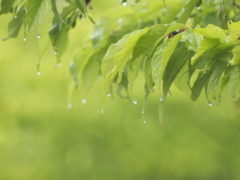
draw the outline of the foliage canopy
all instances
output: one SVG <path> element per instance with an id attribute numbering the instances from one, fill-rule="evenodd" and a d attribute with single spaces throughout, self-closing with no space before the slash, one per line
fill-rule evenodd
<path id="1" fill-rule="evenodd" d="M 237 110 L 240 106 L 240 18 L 239 14 L 240 4 L 237 0 L 167 0 L 163 1 L 155 0 L 124 0 L 117 9 L 111 9 L 96 23 L 89 42 L 75 54 L 70 65 L 70 72 L 77 88 L 79 84 L 88 89 L 101 74 L 103 76 L 105 92 L 111 94 L 116 92 L 133 100 L 132 90 L 134 82 L 138 75 L 139 71 L 143 71 L 145 78 L 145 100 L 152 91 L 156 90 L 160 92 L 160 101 L 164 101 L 168 94 L 173 83 L 182 91 L 184 91 L 194 102 L 198 99 L 202 91 L 204 90 L 210 106 L 214 102 L 219 103 L 221 99 L 221 94 L 224 88 L 228 87 Z M 13 17 L 8 26 L 9 34 L 4 40 L 18 36 L 22 26 L 26 40 L 31 32 L 41 27 L 45 19 L 51 15 L 52 19 L 52 27 L 48 32 L 51 43 L 59 63 L 61 57 L 66 49 L 68 40 L 68 33 L 70 29 L 75 27 L 78 18 L 82 19 L 86 17 L 93 23 L 95 23 L 88 12 L 89 1 L 81 0 L 67 0 L 59 12 L 60 3 L 55 0 L 1 0 L 1 9 L 0 14 L 12 13 Z M 46 51 L 42 50 L 42 55 Z"/>

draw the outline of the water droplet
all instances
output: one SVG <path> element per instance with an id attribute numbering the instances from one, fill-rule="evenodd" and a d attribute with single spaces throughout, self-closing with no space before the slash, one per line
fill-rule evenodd
<path id="1" fill-rule="evenodd" d="M 87 102 L 87 100 L 86 99 L 82 99 L 82 104 L 86 104 Z"/>
<path id="2" fill-rule="evenodd" d="M 62 65 L 59 61 L 59 63 L 57 63 L 56 68 L 60 67 Z"/>
<path id="3" fill-rule="evenodd" d="M 150 89 L 149 92 L 152 93 L 154 92 L 154 89 Z"/>
<path id="4" fill-rule="evenodd" d="M 17 19 L 17 16 L 15 14 L 14 18 Z"/>
<path id="5" fill-rule="evenodd" d="M 171 96 L 171 92 L 169 90 L 168 92 L 168 96 Z"/>
<path id="6" fill-rule="evenodd" d="M 67 104 L 67 108 L 70 109 L 72 108 L 72 103 L 70 102 Z"/>
<path id="7" fill-rule="evenodd" d="M 145 112 L 144 107 L 141 112 L 143 115 Z"/>
<path id="8" fill-rule="evenodd" d="M 127 6 L 127 2 L 123 2 L 122 4 L 123 6 Z"/>
<path id="9" fill-rule="evenodd" d="M 212 106 L 214 105 L 210 102 L 209 101 L 208 106 L 212 107 L 210 106 Z"/>
<path id="10" fill-rule="evenodd" d="M 161 97 L 160 100 L 161 103 L 164 102 L 165 98 L 163 97 Z"/>
<path id="11" fill-rule="evenodd" d="M 26 42 L 27 40 L 26 36 L 23 40 Z"/>
<path id="12" fill-rule="evenodd" d="M 53 54 L 58 55 L 58 52 L 56 51 L 53 52 L 55 53 Z"/>
<path id="13" fill-rule="evenodd" d="M 104 108 L 101 109 L 101 114 L 104 114 Z"/>
<path id="14" fill-rule="evenodd" d="M 139 103 L 137 101 L 137 100 L 134 99 L 133 102 L 135 104 Z"/>
<path id="15" fill-rule="evenodd" d="M 40 39 L 42 37 L 39 35 L 37 35 L 37 38 Z"/>
<path id="16" fill-rule="evenodd" d="M 202 8 L 200 6 L 196 8 L 199 10 Z"/>
<path id="17" fill-rule="evenodd" d="M 37 73 L 37 75 L 41 75 L 42 74 L 39 70 Z"/>
<path id="18" fill-rule="evenodd" d="M 108 97 L 113 96 L 111 94 L 107 92 L 106 94 Z"/>
<path id="19" fill-rule="evenodd" d="M 147 123 L 146 120 L 143 120 L 142 123 L 145 124 Z"/>

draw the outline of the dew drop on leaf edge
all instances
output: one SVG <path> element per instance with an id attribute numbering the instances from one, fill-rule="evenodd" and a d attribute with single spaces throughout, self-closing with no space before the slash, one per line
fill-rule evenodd
<path id="1" fill-rule="evenodd" d="M 165 98 L 163 97 L 161 97 L 160 100 L 161 103 L 164 102 Z"/>
<path id="2" fill-rule="evenodd" d="M 133 102 L 133 104 L 137 104 L 138 103 L 137 100 L 134 99 Z"/>
<path id="3" fill-rule="evenodd" d="M 210 102 L 209 101 L 208 106 L 212 107 L 214 105 Z"/>
<path id="4" fill-rule="evenodd" d="M 111 94 L 107 92 L 106 94 L 108 97 L 113 96 Z"/>

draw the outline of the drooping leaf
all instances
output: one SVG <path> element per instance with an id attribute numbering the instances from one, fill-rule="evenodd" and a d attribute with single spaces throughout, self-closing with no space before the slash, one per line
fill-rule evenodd
<path id="1" fill-rule="evenodd" d="M 149 28 L 146 28 L 126 35 L 119 41 L 115 44 L 112 44 L 109 48 L 102 62 L 102 66 L 101 68 L 103 76 L 105 81 L 105 85 L 104 86 L 106 91 L 109 91 L 110 84 L 112 83 L 116 75 L 119 73 L 118 80 L 119 83 L 121 79 L 121 75 L 124 69 L 127 62 L 131 59 L 133 50 L 138 40 L 142 35 L 146 34 L 149 30 Z"/>
<path id="2" fill-rule="evenodd" d="M 179 18 L 178 17 L 177 23 L 180 23 L 185 24 L 192 12 L 195 7 L 196 7 L 200 0 L 189 0 L 189 1 L 184 8 L 183 7 L 182 13 Z"/>
<path id="3" fill-rule="evenodd" d="M 158 47 L 152 59 L 152 76 L 153 80 L 156 85 L 156 86 L 160 88 L 161 84 L 162 76 L 169 59 L 170 59 L 171 56 L 179 42 L 181 38 L 181 34 L 175 36 L 170 39 L 168 39 Z"/>
<path id="4" fill-rule="evenodd" d="M 240 90 L 239 92 L 240 88 L 240 67 L 239 65 L 235 67 L 232 72 L 230 78 L 229 83 L 230 83 L 229 85 L 229 89 L 232 97 L 235 102 L 240 96 Z"/>
<path id="5" fill-rule="evenodd" d="M 212 95 L 214 95 L 217 87 L 219 86 L 220 78 L 221 80 L 222 75 L 224 72 L 228 64 L 228 63 L 223 61 L 219 61 L 216 63 L 215 64 L 213 68 L 213 71 L 209 80 L 207 87 L 207 94 Z"/>
<path id="6" fill-rule="evenodd" d="M 57 8 L 57 4 L 56 0 L 51 0 L 52 12 L 54 13 L 55 17 L 57 17 L 60 21 L 61 19 L 61 17 L 59 13 Z"/>
<path id="7" fill-rule="evenodd" d="M 231 74 L 233 70 L 235 67 L 233 66 L 227 66 L 225 69 L 223 76 L 220 81 L 219 84 L 219 88 L 218 99 L 219 103 L 221 100 L 221 96 L 222 92 L 228 83 L 230 79 Z"/>
<path id="8" fill-rule="evenodd" d="M 168 62 L 162 77 L 163 81 L 163 93 L 164 97 L 166 97 L 173 82 L 176 77 L 186 62 L 194 55 L 194 51 L 190 50 L 187 49 L 184 43 L 180 42 L 173 53 L 172 53 L 171 57 Z"/>
<path id="9" fill-rule="evenodd" d="M 1 3 L 0 14 L 5 14 L 10 12 L 14 7 L 13 6 L 15 2 L 15 0 L 2 0 Z"/>
<path id="10" fill-rule="evenodd" d="M 54 54 L 57 56 L 58 60 L 58 64 L 60 61 L 60 59 L 67 47 L 68 41 L 68 32 L 70 28 L 68 24 L 67 26 L 66 24 L 59 21 L 60 22 L 57 22 L 49 32 L 49 36 L 51 40 L 53 48 L 54 48 Z"/>
<path id="11" fill-rule="evenodd" d="M 174 82 L 176 86 L 179 90 L 184 92 L 185 93 L 187 94 L 185 95 L 190 95 L 191 93 L 190 85 L 189 81 L 191 74 L 190 75 L 189 63 L 186 62 L 182 68 L 179 72 L 174 81 Z"/>
<path id="12" fill-rule="evenodd" d="M 25 10 L 26 8 L 26 13 L 28 25 L 28 31 L 30 31 L 33 27 L 38 25 L 42 23 L 43 19 L 44 15 L 45 16 L 49 9 L 50 4 L 49 0 L 33 0 L 35 1 L 28 0 L 26 3 Z"/>
<path id="13" fill-rule="evenodd" d="M 25 17 L 26 19 L 26 14 L 24 8 L 22 8 L 13 18 L 9 23 L 8 28 L 8 37 L 3 39 L 4 40 L 8 40 L 6 39 L 17 37 L 23 24 Z"/>
<path id="14" fill-rule="evenodd" d="M 210 70 L 206 72 L 205 71 L 201 71 L 199 72 L 197 80 L 195 81 L 193 87 L 191 89 L 192 93 L 191 94 L 191 99 L 194 101 L 196 101 L 199 97 L 202 91 L 202 90 L 207 84 L 212 73 L 212 71 Z"/>
<path id="15" fill-rule="evenodd" d="M 233 56 L 231 60 L 228 62 L 232 65 L 238 65 L 240 62 L 240 46 L 239 45 L 235 47 L 232 49 Z"/>
<path id="16" fill-rule="evenodd" d="M 84 15 L 85 17 L 87 15 L 90 20 L 95 24 L 95 22 L 94 21 L 88 13 L 85 0 L 75 0 L 75 2 L 77 6 Z"/>

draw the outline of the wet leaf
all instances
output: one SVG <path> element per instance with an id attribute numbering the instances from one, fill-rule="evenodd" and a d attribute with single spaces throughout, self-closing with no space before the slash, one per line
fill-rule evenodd
<path id="1" fill-rule="evenodd" d="M 199 2 L 201 0 L 190 0 L 182 10 L 182 14 L 180 16 L 177 21 L 177 23 L 180 23 L 185 24 L 189 18 L 189 17 L 191 14 L 193 10 Z"/>
<path id="2" fill-rule="evenodd" d="M 200 36 L 202 36 L 213 39 L 218 39 L 220 42 L 225 43 L 227 38 L 225 31 L 219 27 L 212 24 L 210 24 L 205 28 L 198 28 L 193 31 Z"/>
<path id="3" fill-rule="evenodd" d="M 168 39 L 158 47 L 153 56 L 152 61 L 152 74 L 153 80 L 157 87 L 161 88 L 161 82 L 163 73 L 168 62 L 168 61 L 175 50 L 181 38 L 181 34 L 175 36 L 170 39 Z"/>
<path id="4" fill-rule="evenodd" d="M 191 89 L 192 93 L 191 94 L 191 99 L 194 101 L 196 101 L 199 97 L 202 91 L 202 90 L 207 84 L 212 73 L 212 71 L 211 70 L 206 72 L 202 71 L 199 72 L 197 80 L 195 81 L 193 87 Z"/>
<path id="5" fill-rule="evenodd" d="M 163 93 L 164 97 L 166 97 L 173 82 L 180 71 L 186 62 L 193 56 L 194 52 L 190 50 L 187 50 L 185 44 L 181 42 L 176 48 L 168 62 L 162 78 L 163 80 Z"/>
<path id="6" fill-rule="evenodd" d="M 1 3 L 0 14 L 5 14 L 10 12 L 13 8 L 13 6 L 16 0 L 2 0 Z"/>
<path id="7" fill-rule="evenodd" d="M 193 56 L 191 60 L 191 64 L 195 64 L 195 63 L 199 57 L 200 57 L 205 53 L 208 51 L 210 51 L 216 46 L 220 43 L 218 39 L 206 38 L 208 37 L 205 38 L 200 42 L 200 46 L 197 51 L 197 53 Z"/>
<path id="8" fill-rule="evenodd" d="M 50 6 L 49 0 L 35 0 L 33 1 L 27 1 L 25 6 L 27 19 L 28 25 L 28 31 L 29 31 L 34 27 L 42 23 L 44 17 L 48 11 Z"/>
<path id="9" fill-rule="evenodd" d="M 235 102 L 240 96 L 239 97 L 240 93 L 239 91 L 240 87 L 240 67 L 239 65 L 235 67 L 232 72 L 230 78 L 229 83 L 230 83 L 229 85 L 229 89 L 232 97 Z"/>
<path id="10" fill-rule="evenodd" d="M 232 51 L 233 56 L 231 60 L 228 62 L 232 65 L 238 65 L 240 62 L 240 46 L 239 45 L 235 47 L 234 47 Z"/>
<path id="11" fill-rule="evenodd" d="M 118 81 L 120 81 L 121 77 L 121 75 L 124 69 L 126 64 L 132 57 L 132 53 L 135 46 L 139 38 L 143 35 L 149 31 L 149 28 L 144 28 L 146 29 L 139 30 L 132 33 L 126 35 L 119 41 L 115 44 L 112 44 L 109 48 L 102 62 L 102 68 L 101 66 L 103 76 L 105 81 L 104 86 L 106 91 L 109 91 L 110 84 L 112 83 L 116 75 L 118 74 Z"/>
<path id="12" fill-rule="evenodd" d="M 3 39 L 4 40 L 8 40 L 6 39 L 17 37 L 20 31 L 26 17 L 25 11 L 23 7 L 13 18 L 9 23 L 8 28 L 8 37 Z"/>

